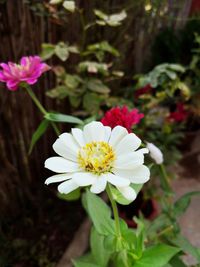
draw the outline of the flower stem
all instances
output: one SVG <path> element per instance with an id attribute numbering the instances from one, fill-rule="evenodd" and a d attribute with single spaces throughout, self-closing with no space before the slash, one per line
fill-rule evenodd
<path id="1" fill-rule="evenodd" d="M 163 164 L 159 164 L 161 165 L 159 166 L 161 171 L 161 185 L 165 192 L 169 194 L 169 195 L 173 194 L 168 178 L 168 176 L 165 168 Z"/>
<path id="2" fill-rule="evenodd" d="M 41 104 L 40 102 L 34 93 L 31 89 L 31 88 L 27 86 L 25 87 L 27 91 L 27 92 L 33 101 L 40 111 L 44 116 L 48 114 L 48 113 L 45 109 Z M 59 130 L 54 122 L 51 122 L 51 124 L 55 132 L 58 136 L 60 135 L 60 131 Z"/>
<path id="3" fill-rule="evenodd" d="M 110 187 L 110 186 L 108 183 L 106 190 L 107 193 L 112 207 L 114 217 L 116 228 L 116 232 L 118 237 L 121 237 L 121 233 L 120 226 L 119 217 L 118 210 L 115 200 L 113 198 L 112 193 Z"/>

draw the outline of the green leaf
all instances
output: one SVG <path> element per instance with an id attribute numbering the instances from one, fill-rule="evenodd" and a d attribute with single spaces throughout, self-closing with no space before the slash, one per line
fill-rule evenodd
<path id="1" fill-rule="evenodd" d="M 91 254 L 87 254 L 83 256 L 78 259 L 71 261 L 73 262 L 73 266 L 76 267 L 103 267 L 101 266 L 96 264 L 94 260 L 92 255 Z"/>
<path id="2" fill-rule="evenodd" d="M 61 122 L 70 123 L 81 124 L 84 122 L 78 118 L 77 118 L 73 116 L 63 114 L 55 113 L 47 113 L 45 116 L 46 119 L 50 121 Z"/>
<path id="3" fill-rule="evenodd" d="M 47 43 L 43 43 L 42 46 L 42 50 L 40 54 L 41 58 L 44 60 L 46 60 L 50 58 L 54 55 L 55 51 L 55 45 Z"/>
<path id="4" fill-rule="evenodd" d="M 110 15 L 108 19 L 107 18 L 107 23 L 108 25 L 113 27 L 121 25 L 121 23 L 127 16 L 126 12 L 124 10 L 119 13 Z"/>
<path id="5" fill-rule="evenodd" d="M 72 53 L 79 54 L 80 52 L 77 46 L 69 46 L 68 49 L 70 53 Z"/>
<path id="6" fill-rule="evenodd" d="M 85 72 L 86 71 L 90 73 L 100 73 L 107 76 L 108 74 L 108 65 L 105 63 L 99 63 L 95 61 L 82 61 L 84 62 L 80 62 L 78 66 L 78 70 L 81 72 Z"/>
<path id="7" fill-rule="evenodd" d="M 72 105 L 72 107 L 78 108 L 81 103 L 81 97 L 77 96 L 69 96 L 69 100 L 71 105 Z"/>
<path id="8" fill-rule="evenodd" d="M 133 266 L 131 258 L 128 255 L 128 251 L 125 249 L 120 251 L 115 255 L 114 260 L 114 267 L 127 267 L 131 266 L 131 267 Z"/>
<path id="9" fill-rule="evenodd" d="M 133 266 L 134 267 L 162 267 L 169 262 L 172 257 L 177 254 L 180 250 L 179 248 L 170 246 L 163 244 L 157 244 L 157 245 L 147 248 L 144 252 L 142 256 Z"/>
<path id="10" fill-rule="evenodd" d="M 87 88 L 92 91 L 98 93 L 104 94 L 108 94 L 110 91 L 110 89 L 104 84 L 103 84 L 101 80 L 97 79 L 90 79 L 86 84 Z"/>
<path id="11" fill-rule="evenodd" d="M 91 232 L 90 241 L 91 250 L 93 257 L 98 264 L 103 267 L 106 267 L 108 263 L 110 257 L 110 253 L 108 252 L 104 246 L 104 244 L 105 236 L 99 234 L 95 229 L 96 228 L 92 228 Z"/>
<path id="12" fill-rule="evenodd" d="M 100 106 L 102 102 L 103 101 L 102 96 L 99 95 L 95 93 L 86 93 L 83 98 L 83 106 L 85 110 L 93 114 L 99 113 L 98 112 L 100 108 Z"/>
<path id="13" fill-rule="evenodd" d="M 74 201 L 79 199 L 81 195 L 80 188 L 77 189 L 73 191 L 68 194 L 59 193 L 57 194 L 58 198 L 59 198 L 66 201 Z"/>
<path id="14" fill-rule="evenodd" d="M 143 186 L 143 184 L 133 184 L 133 182 L 130 186 L 135 190 L 136 194 L 138 194 L 142 188 Z"/>
<path id="15" fill-rule="evenodd" d="M 105 26 L 106 24 L 113 27 L 121 25 L 121 23 L 127 16 L 126 12 L 123 10 L 119 13 L 108 15 L 103 12 L 100 10 L 95 9 L 94 11 L 95 15 L 100 19 L 96 20 L 96 23 L 102 26 Z"/>
<path id="16" fill-rule="evenodd" d="M 61 3 L 63 0 L 52 0 L 48 3 L 54 5 Z"/>
<path id="17" fill-rule="evenodd" d="M 95 15 L 101 19 L 106 20 L 108 17 L 108 15 L 107 15 L 103 12 L 100 10 L 95 9 L 94 11 Z"/>
<path id="18" fill-rule="evenodd" d="M 112 186 L 110 186 L 112 194 L 113 197 L 116 202 L 122 205 L 129 205 L 132 201 L 127 200 L 121 193 L 121 192 L 114 187 Z M 138 194 L 141 189 L 143 185 L 144 184 L 131 184 L 130 186 L 135 190 L 136 194 Z"/>
<path id="19" fill-rule="evenodd" d="M 65 61 L 68 59 L 69 55 L 68 45 L 67 45 L 63 42 L 61 42 L 57 44 L 55 48 L 55 53 L 58 57 L 60 60 Z"/>
<path id="20" fill-rule="evenodd" d="M 136 232 L 136 231 L 130 228 L 129 229 L 125 221 L 121 219 L 120 220 L 120 228 L 123 239 L 122 242 L 124 246 L 125 247 L 131 250 L 135 250 L 135 246 L 137 241 Z"/>
<path id="21" fill-rule="evenodd" d="M 171 259 L 170 264 L 171 267 L 187 267 L 183 261 L 177 256 L 175 256 L 175 257 Z"/>
<path id="22" fill-rule="evenodd" d="M 200 263 L 200 250 L 199 252 L 198 248 L 194 247 L 186 238 L 181 236 L 180 234 L 176 239 L 171 240 L 173 244 L 179 246 L 183 251 L 188 253 L 197 259 L 198 263 Z"/>
<path id="23" fill-rule="evenodd" d="M 101 198 L 87 190 L 88 191 L 84 194 L 83 195 L 83 199 L 82 197 L 84 207 L 88 213 L 93 223 L 95 228 L 99 234 L 106 235 L 111 235 L 109 234 L 115 235 L 115 229 L 114 222 L 111 218 L 111 210 Z"/>
<path id="24" fill-rule="evenodd" d="M 29 152 L 27 153 L 31 154 L 33 148 L 36 143 L 45 132 L 47 130 L 49 123 L 47 120 L 43 120 L 38 127 L 34 133 L 33 133 L 30 146 L 29 148 Z"/>
<path id="25" fill-rule="evenodd" d="M 64 81 L 65 85 L 71 89 L 74 89 L 78 87 L 80 83 L 82 83 L 83 82 L 81 78 L 79 77 L 81 76 L 75 75 L 67 74 L 65 75 L 65 79 Z"/>
<path id="26" fill-rule="evenodd" d="M 74 12 L 76 7 L 75 6 L 75 2 L 73 1 L 64 1 L 63 3 L 63 7 L 68 11 L 73 13 Z"/>
<path id="27" fill-rule="evenodd" d="M 107 251 L 111 253 L 113 253 L 115 251 L 116 247 L 116 236 L 112 235 L 108 235 L 106 236 L 105 237 L 104 242 L 104 246 Z"/>
<path id="28" fill-rule="evenodd" d="M 198 195 L 200 195 L 200 191 L 193 191 L 195 192 L 190 192 L 184 195 L 177 200 L 174 205 L 174 212 L 176 216 L 180 216 L 181 215 L 185 212 L 189 205 L 191 201 L 191 197 Z"/>
<path id="29" fill-rule="evenodd" d="M 121 193 L 121 192 L 114 187 L 112 186 L 110 186 L 111 192 L 114 200 L 118 203 L 122 205 L 129 205 L 132 201 L 127 200 Z"/>
<path id="30" fill-rule="evenodd" d="M 66 86 L 61 85 L 59 86 L 58 86 L 46 92 L 46 95 L 52 98 L 54 98 L 63 99 L 69 95 L 68 90 L 66 87 Z"/>
<path id="31" fill-rule="evenodd" d="M 106 41 L 102 41 L 102 42 L 89 45 L 87 48 L 88 51 L 96 53 L 98 51 L 108 52 L 109 53 L 117 57 L 120 55 L 118 50 L 117 50 Z M 87 55 L 87 52 L 86 53 Z"/>
<path id="32" fill-rule="evenodd" d="M 138 257 L 136 258 L 140 258 L 142 256 L 144 248 L 145 232 L 146 234 L 145 230 L 146 232 L 145 226 L 143 221 L 138 218 L 134 218 L 134 219 L 137 224 L 136 236 L 137 236 L 135 244 L 135 249 L 134 254 Z"/>

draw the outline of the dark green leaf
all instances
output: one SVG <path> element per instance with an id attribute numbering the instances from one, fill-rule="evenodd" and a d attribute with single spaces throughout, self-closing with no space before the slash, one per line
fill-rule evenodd
<path id="1" fill-rule="evenodd" d="M 175 257 L 171 259 L 170 264 L 171 267 L 187 267 L 183 261 L 177 256 L 175 256 Z"/>
<path id="2" fill-rule="evenodd" d="M 185 212 L 189 205 L 191 200 L 191 197 L 198 195 L 200 195 L 200 191 L 193 191 L 195 192 L 190 192 L 184 195 L 177 200 L 174 205 L 174 212 L 176 216 L 180 216 L 181 215 Z"/>
<path id="3" fill-rule="evenodd" d="M 50 121 L 61 122 L 70 123 L 81 124 L 84 122 L 78 118 L 77 118 L 73 116 L 63 114 L 55 113 L 47 113 L 45 116 L 46 119 Z"/>
<path id="4" fill-rule="evenodd" d="M 81 97 L 77 96 L 69 96 L 69 100 L 71 105 L 73 105 L 71 106 L 76 108 L 79 107 L 79 106 L 81 102 Z"/>
<path id="5" fill-rule="evenodd" d="M 28 153 L 30 154 L 31 153 L 33 148 L 36 143 L 45 132 L 49 124 L 50 123 L 46 120 L 43 120 L 40 124 L 35 132 L 33 133 L 30 146 L 29 151 Z"/>

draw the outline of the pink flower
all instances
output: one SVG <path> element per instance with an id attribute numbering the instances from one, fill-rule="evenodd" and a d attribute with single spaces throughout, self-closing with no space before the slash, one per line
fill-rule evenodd
<path id="1" fill-rule="evenodd" d="M 40 57 L 38 56 L 31 56 L 27 57 L 22 57 L 20 61 L 20 65 L 12 62 L 8 62 L 8 64 L 2 63 L 1 62 L 0 66 L 3 70 L 0 70 L 0 81 L 6 83 L 8 89 L 14 91 L 18 89 L 20 83 L 26 83 L 31 85 L 36 83 L 38 79 L 42 74 L 50 69 L 50 66 L 42 62 Z"/>
<path id="2" fill-rule="evenodd" d="M 101 120 L 101 121 L 104 125 L 105 126 L 109 126 L 112 128 L 113 128 L 118 125 L 125 127 L 128 131 L 130 134 L 132 126 L 139 123 L 142 117 L 143 119 L 144 115 L 145 114 L 139 113 L 140 112 L 136 108 L 129 111 L 127 106 L 123 106 L 122 108 L 120 107 L 115 107 L 105 113 L 105 115 Z"/>
<path id="3" fill-rule="evenodd" d="M 176 109 L 173 113 L 172 111 L 168 117 L 169 120 L 172 121 L 181 122 L 185 120 L 186 120 L 187 116 L 188 118 L 188 113 L 185 109 L 185 107 L 183 103 L 177 103 L 176 108 Z"/>
<path id="4" fill-rule="evenodd" d="M 147 84 L 147 85 L 143 87 L 136 90 L 134 94 L 135 98 L 138 98 L 142 95 L 151 93 L 153 88 L 152 88 L 150 84 Z"/>

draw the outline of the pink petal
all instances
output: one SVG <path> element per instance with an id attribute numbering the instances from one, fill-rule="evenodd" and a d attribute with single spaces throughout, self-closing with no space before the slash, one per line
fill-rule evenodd
<path id="1" fill-rule="evenodd" d="M 7 80 L 5 76 L 1 70 L 0 73 L 0 80 L 1 82 L 5 82 Z"/>
<path id="2" fill-rule="evenodd" d="M 17 90 L 19 82 L 20 81 L 13 81 L 11 80 L 6 83 L 6 84 L 8 88 L 8 89 L 13 91 Z"/>
<path id="3" fill-rule="evenodd" d="M 29 84 L 35 84 L 37 81 L 37 79 L 28 79 L 27 82 Z"/>
<path id="4" fill-rule="evenodd" d="M 20 61 L 20 63 L 22 66 L 26 66 L 28 62 L 28 57 L 22 57 Z"/>

